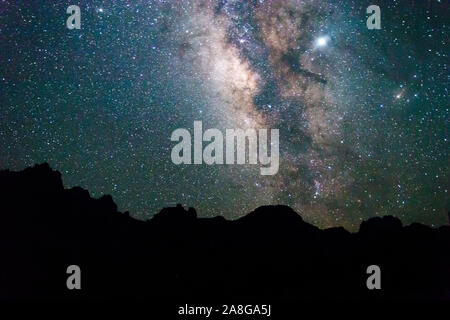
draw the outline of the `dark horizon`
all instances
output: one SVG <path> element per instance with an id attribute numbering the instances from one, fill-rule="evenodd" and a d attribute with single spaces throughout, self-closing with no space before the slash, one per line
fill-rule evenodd
<path id="1" fill-rule="evenodd" d="M 306 222 L 290 208 L 285 206 L 260 207 L 238 220 L 228 221 L 222 217 L 198 218 L 195 209 L 178 206 L 164 209 L 149 221 L 140 221 L 120 212 L 110 196 L 93 199 L 83 188 L 64 189 L 59 172 L 53 170 L 47 165 L 41 165 L 18 172 L 0 171 L 0 248 L 3 260 L 0 266 L 0 299 L 81 300 L 118 299 L 147 299 L 151 297 L 174 305 L 181 302 L 196 301 L 223 303 L 232 299 L 263 301 L 290 301 L 301 299 L 355 299 L 359 300 L 434 299 L 450 299 L 450 225 L 432 229 L 418 223 L 403 227 L 400 219 L 390 216 L 365 220 L 357 233 L 350 233 L 341 227 L 322 230 Z M 81 290 L 68 290 L 66 283 L 68 275 L 67 268 L 74 265 L 82 270 Z M 368 267 L 373 265 L 381 268 L 381 290 L 370 290 L 366 285 Z"/>
<path id="2" fill-rule="evenodd" d="M 171 209 L 179 209 L 188 212 L 194 211 L 196 219 L 211 219 L 222 218 L 226 221 L 235 221 L 246 217 L 250 214 L 264 207 L 285 207 L 291 210 L 307 223 L 314 225 L 314 224 L 304 219 L 301 214 L 288 206 L 283 204 L 275 204 L 262 206 L 255 208 L 242 216 L 234 219 L 228 219 L 219 213 L 217 216 L 202 216 L 194 206 L 185 206 L 179 203 L 177 203 L 172 206 L 163 207 L 158 211 L 151 215 L 146 219 L 136 216 L 131 212 L 127 210 L 121 212 L 114 200 L 113 196 L 109 194 L 103 194 L 98 196 L 94 196 L 86 189 L 81 186 L 75 186 L 68 188 L 64 184 L 63 174 L 59 171 L 52 168 L 49 163 L 45 162 L 39 164 L 35 164 L 22 170 L 14 170 L 6 169 L 0 170 L 0 174 L 3 172 L 9 172 L 15 174 L 20 174 L 25 171 L 32 170 L 49 170 L 59 176 L 61 181 L 61 186 L 66 190 L 70 190 L 74 189 L 89 193 L 89 196 L 96 200 L 105 199 L 111 199 L 107 201 L 112 202 L 120 214 L 124 214 L 137 221 L 147 222 L 153 220 L 156 216 L 156 220 L 164 212 Z M 342 228 L 348 232 L 354 234 L 359 232 L 362 225 L 368 221 L 374 219 L 376 220 L 386 218 L 394 218 L 398 219 L 402 226 L 409 226 L 413 224 L 421 224 L 434 229 L 441 227 L 450 225 L 450 210 L 447 216 L 447 223 L 445 223 L 441 226 L 432 226 L 425 223 L 414 221 L 408 224 L 404 224 L 401 220 L 392 215 L 376 216 L 371 217 L 361 222 L 357 229 L 353 230 L 349 230 L 342 226 L 332 226 L 328 227 L 314 226 L 321 230 L 333 229 L 338 228 Z"/>

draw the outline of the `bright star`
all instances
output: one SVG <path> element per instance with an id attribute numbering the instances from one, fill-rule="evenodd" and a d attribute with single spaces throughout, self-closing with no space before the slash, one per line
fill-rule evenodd
<path id="1" fill-rule="evenodd" d="M 327 44 L 329 40 L 329 37 L 327 36 L 323 36 L 318 38 L 317 38 L 315 42 L 316 47 L 325 47 Z"/>

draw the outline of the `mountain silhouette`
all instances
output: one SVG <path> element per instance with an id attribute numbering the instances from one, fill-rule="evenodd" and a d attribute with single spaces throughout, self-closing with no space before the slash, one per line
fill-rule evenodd
<path id="1" fill-rule="evenodd" d="M 434 228 L 419 224 L 403 226 L 400 220 L 391 216 L 373 218 L 363 222 L 358 232 L 351 233 L 341 227 L 322 230 L 306 222 L 293 210 L 286 206 L 263 206 L 237 220 L 229 221 L 222 217 L 199 218 L 194 208 L 186 209 L 179 205 L 172 208 L 165 208 L 148 221 L 135 220 L 128 212 L 121 213 L 109 195 L 94 200 L 83 188 L 65 189 L 59 172 L 52 170 L 48 164 L 42 164 L 17 172 L 6 170 L 0 172 L 0 299 L 93 299 L 199 298 L 219 299 L 223 298 L 330 299 L 450 299 L 450 226 Z M 82 290 L 67 290 L 67 268 L 70 264 L 81 267 Z M 369 290 L 366 285 L 367 269 L 372 264 L 381 268 L 381 290 Z"/>

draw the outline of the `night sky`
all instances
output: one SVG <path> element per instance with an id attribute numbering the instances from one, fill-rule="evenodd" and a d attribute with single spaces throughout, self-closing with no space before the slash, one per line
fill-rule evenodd
<path id="1" fill-rule="evenodd" d="M 80 185 L 96 197 L 109 193 L 122 211 L 128 210 L 135 217 L 147 219 L 164 207 L 179 204 L 195 207 L 201 217 L 221 215 L 233 220 L 263 204 L 283 204 L 291 206 L 307 221 L 320 227 L 343 226 L 354 231 L 365 218 L 389 214 L 399 217 L 405 223 L 420 222 L 435 226 L 447 223 L 449 175 L 448 139 L 449 107 L 449 1 L 378 0 L 374 1 L 263 0 L 255 1 L 198 0 L 168 1 L 3 1 L 0 6 L 0 168 L 18 170 L 37 163 L 47 162 L 61 172 L 65 187 Z M 280 132 L 280 169 L 275 176 L 261 176 L 259 165 L 174 165 L 170 156 L 174 142 L 170 141 L 171 133 L 178 128 L 193 130 L 194 120 L 202 120 L 204 128 L 278 128 Z M 81 7 L 81 30 L 68 30 L 66 9 L 71 3 Z M 381 30 L 368 30 L 366 9 L 371 3 L 381 7 Z"/>

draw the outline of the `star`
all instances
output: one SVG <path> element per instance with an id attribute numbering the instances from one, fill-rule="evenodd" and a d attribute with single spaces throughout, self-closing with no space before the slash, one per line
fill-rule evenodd
<path id="1" fill-rule="evenodd" d="M 320 36 L 322 37 L 318 37 L 315 42 L 315 46 L 321 48 L 326 47 L 328 43 L 328 41 L 331 39 L 327 36 Z"/>

